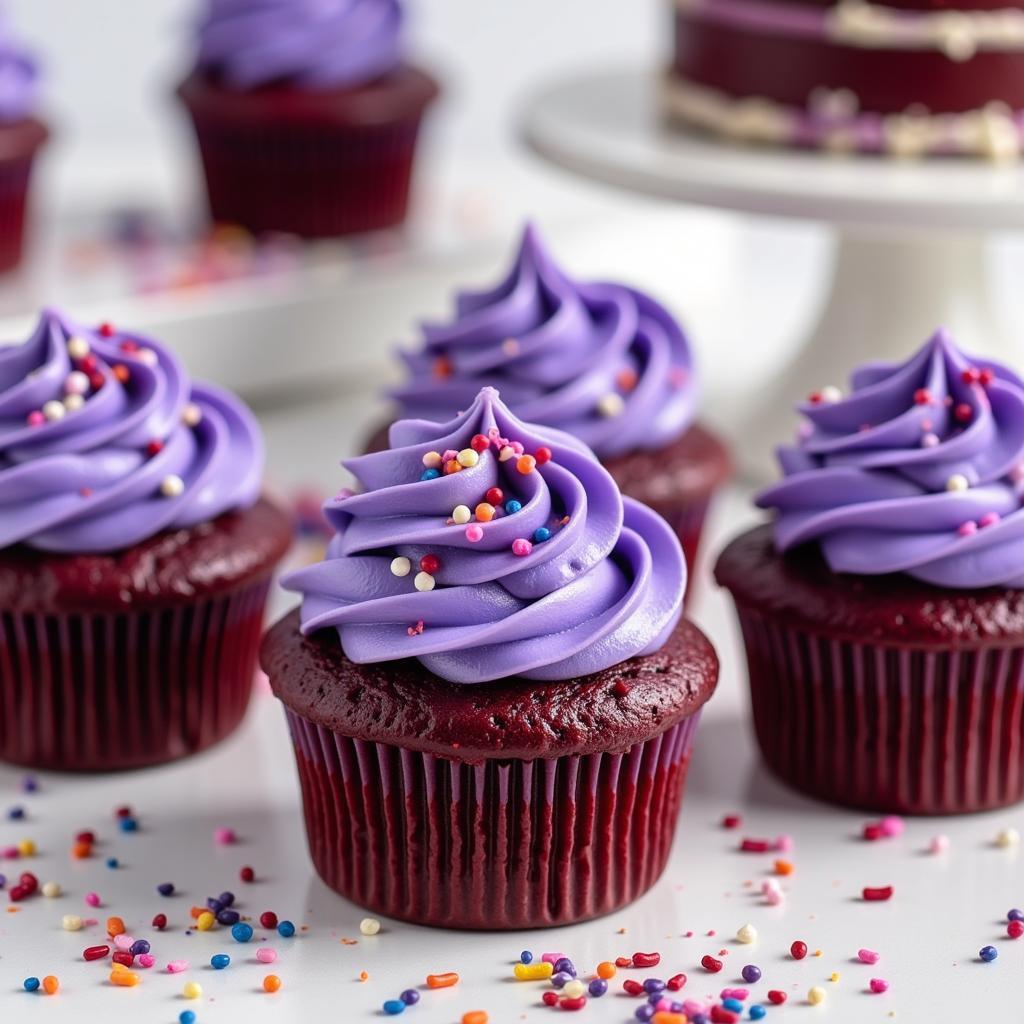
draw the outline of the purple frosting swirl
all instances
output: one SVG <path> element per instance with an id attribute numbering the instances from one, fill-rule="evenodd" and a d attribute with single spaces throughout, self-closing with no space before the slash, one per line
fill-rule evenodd
<path id="1" fill-rule="evenodd" d="M 809 422 L 795 445 L 780 449 L 779 456 L 785 479 L 757 496 L 759 506 L 777 509 L 776 544 L 782 552 L 814 540 L 833 571 L 869 575 L 901 572 L 942 587 L 1024 586 L 1024 512 L 1020 512 L 1024 465 L 1024 381 L 996 362 L 966 356 L 941 329 L 904 365 L 868 364 L 852 374 L 852 393 L 845 398 L 825 392 L 799 408 Z"/>
<path id="2" fill-rule="evenodd" d="M 105 328 L 87 329 L 52 311 L 45 311 L 31 337 L 25 343 L 0 348 L 0 548 L 21 543 L 41 550 L 71 553 L 107 552 L 124 549 L 167 529 L 192 527 L 229 510 L 251 506 L 260 494 L 263 459 L 262 438 L 254 416 L 236 397 L 214 386 L 193 384 L 171 351 L 150 340 Z"/>
<path id="3" fill-rule="evenodd" d="M 663 307 L 648 296 L 619 284 L 574 282 L 550 259 L 533 225 L 527 225 L 514 266 L 506 278 L 493 289 L 457 294 L 455 319 L 451 324 L 423 326 L 424 344 L 417 352 L 402 353 L 411 381 L 393 392 L 405 417 L 444 419 L 467 407 L 482 384 L 498 386 L 506 403 L 525 420 L 563 430 L 580 438 L 602 458 L 633 450 L 660 448 L 682 435 L 693 420 L 696 400 L 689 345 L 680 327 Z"/>
<path id="4" fill-rule="evenodd" d="M 219 75 L 227 85 L 244 90 L 282 81 L 313 89 L 358 86 L 396 69 L 403 61 L 402 29 L 403 14 L 398 0 L 210 0 L 205 17 L 200 25 L 198 62 L 199 68 Z"/>
<path id="5" fill-rule="evenodd" d="M 0 11 L 0 122 L 7 123 L 19 121 L 31 115 L 37 106 L 38 69 L 35 61 L 16 41 L 11 31 L 9 18 L 6 11 Z"/>
<path id="6" fill-rule="evenodd" d="M 646 506 L 622 497 L 611 477 L 580 442 L 560 432 L 524 424 L 510 414 L 493 388 L 484 388 L 467 411 L 451 422 L 400 421 L 391 427 L 391 449 L 345 462 L 364 490 L 325 502 L 324 511 L 336 531 L 324 561 L 291 574 L 284 585 L 303 594 L 302 629 L 307 634 L 326 627 L 336 627 L 346 656 L 359 664 L 415 657 L 433 674 L 457 683 L 475 683 L 512 676 L 568 680 L 659 649 L 680 618 L 686 571 L 678 540 L 666 524 Z M 548 462 L 540 451 L 537 467 L 520 471 L 518 451 L 533 454 L 546 446 L 553 454 Z M 477 507 L 494 487 L 504 492 L 493 516 Z M 454 473 L 433 468 L 439 460 L 446 471 L 461 460 L 472 465 Z M 482 452 L 474 459 L 473 438 Z"/>

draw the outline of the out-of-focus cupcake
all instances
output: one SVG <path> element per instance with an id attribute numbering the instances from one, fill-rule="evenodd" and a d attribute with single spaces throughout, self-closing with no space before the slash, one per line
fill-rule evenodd
<path id="1" fill-rule="evenodd" d="M 260 496 L 264 460 L 261 434 L 252 414 L 237 398 L 219 388 L 193 383 L 173 353 L 154 341 L 109 327 L 87 328 L 48 310 L 27 342 L 0 348 L 0 758 L 37 768 L 93 771 L 131 768 L 160 763 L 200 750 L 227 735 L 239 723 L 249 700 L 271 572 L 290 544 L 289 518 Z"/>
<path id="2" fill-rule="evenodd" d="M 903 365 L 869 364 L 854 372 L 848 396 L 828 387 L 800 408 L 807 420 L 796 444 L 779 450 L 784 480 L 758 495 L 758 505 L 776 510 L 775 525 L 757 527 L 734 540 L 717 560 L 716 577 L 735 599 L 746 647 L 756 732 L 766 762 L 788 784 L 825 800 L 880 811 L 935 814 L 988 810 L 1024 799 L 1024 385 L 1015 373 L 989 360 L 967 356 L 941 331 Z"/>
<path id="3" fill-rule="evenodd" d="M 200 26 L 196 67 L 177 90 L 193 120 L 204 167 L 211 215 L 214 221 L 241 225 L 254 232 L 287 232 L 310 238 L 358 233 L 395 226 L 405 220 L 421 116 L 439 92 L 433 77 L 406 62 L 402 9 L 399 0 L 208 0 Z"/>
<path id="4" fill-rule="evenodd" d="M 458 293 L 452 322 L 423 325 L 423 344 L 415 351 L 402 353 L 409 380 L 393 392 L 402 418 L 447 419 L 468 406 L 483 383 L 499 387 L 504 401 L 524 420 L 563 430 L 583 440 L 597 455 L 625 494 L 651 507 L 672 525 L 692 566 L 711 495 L 731 470 L 725 445 L 695 421 L 698 392 L 688 340 L 675 319 L 652 297 L 619 283 L 575 282 L 551 259 L 533 225 L 527 225 L 511 272 L 494 288 Z M 383 446 L 387 432 L 381 430 L 370 442 L 371 449 Z"/>
<path id="5" fill-rule="evenodd" d="M 568 924 L 613 911 L 646 891 L 659 878 L 671 846 L 699 711 L 714 689 L 719 668 L 711 643 L 680 615 L 687 571 L 678 540 L 665 522 L 643 505 L 622 496 L 611 477 L 580 442 L 558 431 L 523 424 L 486 388 L 458 419 L 442 424 L 406 420 L 391 427 L 391 448 L 346 462 L 363 489 L 328 501 L 324 510 L 336 532 L 324 560 L 286 577 L 285 585 L 303 593 L 302 611 L 281 619 L 265 639 L 261 661 L 286 709 L 297 758 L 312 860 L 327 884 L 354 901 L 390 916 L 447 927 L 506 929 Z"/>
<path id="6" fill-rule="evenodd" d="M 0 8 L 0 272 L 14 268 L 20 262 L 23 251 L 28 193 L 34 157 L 49 135 L 46 125 L 36 115 L 38 104 L 38 71 L 34 59 L 22 49 L 13 36 L 6 11 Z"/>

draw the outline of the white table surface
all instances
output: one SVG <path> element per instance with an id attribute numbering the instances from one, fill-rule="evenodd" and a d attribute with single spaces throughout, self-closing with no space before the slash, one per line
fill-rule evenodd
<path id="1" fill-rule="evenodd" d="M 1019 999 L 1024 945 L 1004 938 L 1003 914 L 1024 899 L 1019 851 L 995 848 L 993 838 L 1004 826 L 1024 827 L 1022 810 L 948 820 L 911 820 L 902 838 L 871 844 L 857 838 L 867 816 L 833 809 L 798 797 L 767 776 L 757 757 L 746 717 L 747 698 L 734 624 L 724 597 L 711 586 L 703 565 L 692 613 L 715 640 L 722 656 L 722 681 L 701 726 L 672 857 L 663 879 L 640 902 L 603 920 L 552 931 L 480 934 L 437 931 L 387 921 L 377 937 L 360 936 L 361 909 L 333 894 L 316 877 L 307 857 L 291 751 L 280 708 L 263 688 L 240 732 L 207 754 L 162 769 L 107 777 L 74 778 L 42 774 L 38 794 L 21 794 L 22 770 L 0 768 L 0 847 L 32 837 L 41 851 L 34 859 L 0 865 L 9 876 L 21 867 L 64 886 L 60 898 L 35 897 L 0 915 L 0 1021 L 174 1022 L 183 1008 L 196 1010 L 199 1023 L 381 1020 L 381 1003 L 434 972 L 454 970 L 463 978 L 456 988 L 428 993 L 401 1018 L 422 1024 L 457 1024 L 465 1010 L 487 1009 L 492 1023 L 548 1020 L 540 1000 L 543 984 L 511 982 L 511 964 L 521 949 L 564 951 L 588 972 L 599 960 L 654 949 L 663 955 L 659 970 L 620 972 L 606 998 L 591 1000 L 579 1020 L 629 1022 L 638 1003 L 620 993 L 623 977 L 690 975 L 684 994 L 698 999 L 738 983 L 743 964 L 759 964 L 765 976 L 751 991 L 786 990 L 789 1004 L 769 1009 L 768 1020 L 929 1021 L 1012 1019 Z M 342 480 L 332 466 L 367 422 L 371 399 L 364 398 L 266 414 L 271 475 L 285 487 L 317 481 L 325 491 Z M 237 894 L 239 910 L 256 917 L 268 908 L 301 927 L 294 939 L 267 938 L 280 957 L 270 969 L 253 959 L 263 929 L 248 946 L 235 943 L 226 929 L 186 935 L 189 907 L 228 888 Z M 61 930 L 61 916 L 70 912 L 104 921 L 112 913 L 124 918 L 132 935 L 151 938 L 158 962 L 135 989 L 116 989 L 107 982 L 109 963 L 84 963 L 80 951 L 105 938 L 102 923 L 73 934 Z M 774 858 L 737 852 L 740 836 L 793 835 L 795 873 L 783 882 L 785 902 L 772 908 L 757 894 Z M 710 531 L 710 549 L 751 516 L 738 490 L 719 503 Z M 74 833 L 94 828 L 101 840 L 93 859 L 73 862 L 68 853 Z M 62 988 L 55 998 L 20 991 L 24 976 L 58 974 Z M 117 829 L 113 810 L 126 802 L 137 811 L 141 831 L 126 836 Z M 858 898 L 863 885 L 895 885 L 892 902 L 866 905 Z M 798 937 L 823 954 L 795 963 L 786 952 Z M 722 974 L 703 973 L 700 958 L 728 949 Z M 952 840 L 948 854 L 924 854 L 930 836 L 943 832 Z M 760 932 L 755 946 L 739 946 L 732 937 L 748 921 Z M 238 831 L 238 845 L 216 846 L 212 832 L 224 824 Z M 880 951 L 881 961 L 873 968 L 854 961 L 860 946 Z M 284 979 L 282 991 L 268 996 L 259 986 L 270 971 Z M 812 1008 L 804 1000 L 812 984 L 826 988 L 827 1003 Z M 159 935 L 148 926 L 157 911 L 167 912 L 173 927 Z M 187 979 L 202 983 L 203 998 L 186 1002 L 181 992 Z M 744 827 L 734 832 L 719 827 L 723 814 L 742 813 Z M 188 958 L 192 969 L 172 976 L 161 966 L 176 958 Z M 214 972 L 208 959 L 220 951 L 233 956 L 229 969 Z M 991 943 L 1001 952 L 994 964 L 979 963 L 978 949 Z M 259 881 L 247 886 L 237 879 L 241 864 L 254 865 Z M 885 996 L 865 992 L 873 975 L 892 983 Z M 91 912 L 82 898 L 91 889 L 102 895 L 102 908 Z M 4 812 L 15 804 L 27 808 L 24 822 L 9 822 Z M 178 894 L 162 899 L 154 886 L 173 880 Z M 116 871 L 104 866 L 109 855 L 122 862 Z"/>

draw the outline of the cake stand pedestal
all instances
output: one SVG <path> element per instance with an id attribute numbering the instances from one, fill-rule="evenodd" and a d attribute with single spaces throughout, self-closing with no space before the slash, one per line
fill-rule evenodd
<path id="1" fill-rule="evenodd" d="M 1011 357 L 1022 352 L 1000 329 L 987 284 L 985 235 L 992 230 L 1024 228 L 1024 168 L 957 159 L 914 162 L 746 147 L 691 134 L 661 121 L 657 77 L 648 71 L 625 70 L 582 75 L 545 89 L 526 104 L 520 125 L 530 148 L 557 165 L 603 183 L 662 198 L 746 213 L 817 220 L 830 225 L 838 237 L 832 277 L 818 322 L 789 365 L 762 389 L 743 427 L 743 436 L 753 440 L 738 453 L 744 468 L 760 477 L 771 471 L 773 446 L 791 437 L 795 424 L 791 405 L 825 384 L 844 384 L 847 370 L 866 359 L 901 361 L 939 325 L 947 326 L 969 351 Z"/>

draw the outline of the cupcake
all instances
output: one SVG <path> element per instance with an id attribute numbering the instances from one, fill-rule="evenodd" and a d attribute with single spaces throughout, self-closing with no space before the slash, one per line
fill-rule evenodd
<path id="1" fill-rule="evenodd" d="M 0 350 L 0 758 L 41 769 L 96 771 L 142 767 L 193 753 L 223 738 L 240 722 L 249 698 L 271 572 L 291 541 L 288 518 L 260 496 L 264 446 L 254 417 L 238 399 L 218 388 L 192 383 L 171 351 L 152 341 L 108 326 L 89 329 L 47 310 L 29 340 Z"/>
<path id="2" fill-rule="evenodd" d="M 462 415 L 447 424 L 404 420 L 391 427 L 391 448 L 345 462 L 363 489 L 328 500 L 324 510 L 336 532 L 324 561 L 289 575 L 284 585 L 303 594 L 302 609 L 283 618 L 265 638 L 261 661 L 287 713 L 297 761 L 312 859 L 323 880 L 344 896 L 375 911 L 421 924 L 476 929 L 509 929 L 567 924 L 605 914 L 637 898 L 657 880 L 669 855 L 699 711 L 717 684 L 718 663 L 710 642 L 680 614 L 687 569 L 676 536 L 654 512 L 620 493 L 611 477 L 580 442 L 555 430 L 523 424 L 485 387 Z"/>
<path id="3" fill-rule="evenodd" d="M 47 127 L 34 115 L 38 104 L 37 89 L 38 72 L 34 60 L 22 50 L 12 37 L 6 11 L 0 10 L 0 272 L 14 268 L 22 259 L 27 200 L 31 171 L 36 153 L 48 137 Z"/>
<path id="4" fill-rule="evenodd" d="M 688 340 L 671 315 L 650 296 L 621 284 L 573 282 L 552 260 L 533 226 L 527 225 L 511 272 L 491 290 L 458 293 L 451 322 L 423 325 L 423 344 L 415 351 L 402 353 L 409 381 L 392 393 L 404 418 L 445 419 L 468 407 L 482 384 L 499 386 L 504 399 L 523 420 L 569 432 L 590 446 L 624 493 L 651 507 L 672 525 L 692 566 L 710 497 L 729 472 L 729 458 L 722 443 L 694 420 L 698 395 Z M 371 442 L 371 448 L 384 446 L 383 430 Z"/>
<path id="5" fill-rule="evenodd" d="M 210 0 L 199 28 L 197 64 L 177 91 L 193 120 L 205 173 L 212 219 L 240 225 L 254 232 L 287 232 L 310 238 L 335 236 L 392 227 L 405 220 L 417 137 L 423 113 L 439 91 L 431 76 L 405 62 L 402 7 L 395 0 Z"/>
<path id="6" fill-rule="evenodd" d="M 1024 799 L 1024 512 L 1020 512 L 1024 472 L 1024 384 L 1016 374 L 992 361 L 968 356 L 942 330 L 903 365 L 869 364 L 854 372 L 849 396 L 828 387 L 799 408 L 807 421 L 796 443 L 779 451 L 784 480 L 758 495 L 759 506 L 774 510 L 775 520 L 739 536 L 722 553 L 714 573 L 735 600 L 746 648 L 757 737 L 766 762 L 783 781 L 822 800 L 878 811 L 933 814 L 988 810 Z"/>

